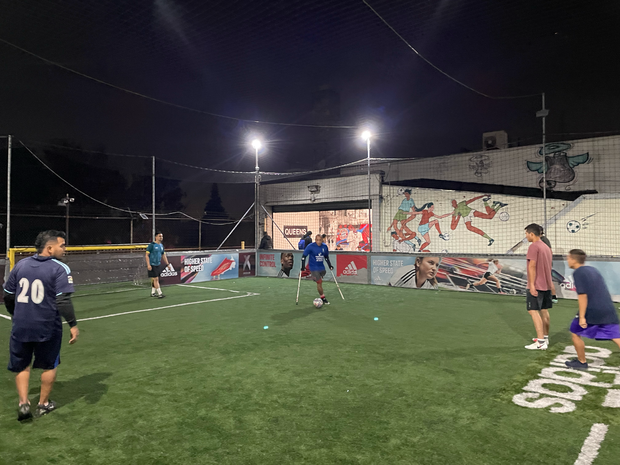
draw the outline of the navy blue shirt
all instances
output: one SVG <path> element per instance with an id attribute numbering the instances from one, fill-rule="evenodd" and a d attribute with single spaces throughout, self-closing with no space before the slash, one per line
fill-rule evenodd
<path id="1" fill-rule="evenodd" d="M 163 245 L 153 242 L 148 245 L 146 250 L 149 254 L 149 261 L 152 266 L 158 266 L 161 264 L 161 260 L 164 253 L 164 249 Z"/>
<path id="2" fill-rule="evenodd" d="M 328 248 L 325 244 L 318 246 L 315 241 L 307 246 L 304 250 L 303 257 L 309 256 L 309 271 L 321 271 L 325 270 L 324 259 L 328 257 L 329 253 Z"/>
<path id="3" fill-rule="evenodd" d="M 620 324 L 613 301 L 603 278 L 599 271 L 595 268 L 590 266 L 582 266 L 574 271 L 573 278 L 577 292 L 580 295 L 586 294 L 588 299 L 585 317 L 588 325 Z"/>
<path id="4" fill-rule="evenodd" d="M 15 310 L 12 319 L 12 337 L 21 342 L 41 342 L 49 340 L 58 332 L 62 333 L 62 324 L 61 317 L 57 308 L 56 299 L 60 294 L 69 294 L 74 292 L 73 281 L 69 267 L 65 264 L 50 257 L 43 257 L 35 255 L 19 261 L 11 272 L 3 288 L 7 293 L 15 294 Z"/>

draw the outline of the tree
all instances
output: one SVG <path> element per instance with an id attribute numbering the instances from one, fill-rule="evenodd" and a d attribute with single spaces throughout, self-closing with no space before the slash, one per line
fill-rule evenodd
<path id="1" fill-rule="evenodd" d="M 227 219 L 228 215 L 224 207 L 223 207 L 221 198 L 219 192 L 218 183 L 213 183 L 212 185 L 210 198 L 207 202 L 205 206 L 203 219 Z"/>

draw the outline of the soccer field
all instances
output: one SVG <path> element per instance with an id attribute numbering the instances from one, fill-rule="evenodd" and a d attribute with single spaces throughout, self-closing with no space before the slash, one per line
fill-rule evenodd
<path id="1" fill-rule="evenodd" d="M 552 311 L 551 349 L 547 351 L 528 351 L 523 348 L 535 334 L 523 298 L 448 291 L 423 291 L 375 286 L 340 285 L 347 300 L 342 302 L 333 283 L 324 284 L 331 305 L 316 310 L 311 304 L 316 295 L 314 283 L 303 281 L 299 306 L 295 306 L 296 279 L 250 278 L 164 288 L 166 299 L 151 299 L 147 290 L 74 298 L 81 334 L 77 344 L 63 346 L 57 384 L 51 396 L 61 407 L 50 415 L 22 425 L 16 421 L 17 398 L 13 374 L 3 369 L 0 393 L 0 463 L 5 464 L 276 464 L 575 464 L 594 423 L 610 426 L 596 458 L 579 464 L 611 465 L 620 463 L 620 420 L 618 408 L 602 407 L 607 389 L 586 384 L 587 393 L 572 412 L 558 413 L 515 405 L 512 398 L 570 345 L 569 324 L 577 309 L 574 301 L 562 301 Z M 10 321 L 0 318 L 0 365 L 7 366 Z M 612 342 L 590 342 L 615 351 L 604 363 L 618 367 L 620 355 Z M 596 382 L 614 383 L 614 374 L 592 372 Z M 36 371 L 31 384 L 31 401 L 36 404 L 39 384 Z"/>

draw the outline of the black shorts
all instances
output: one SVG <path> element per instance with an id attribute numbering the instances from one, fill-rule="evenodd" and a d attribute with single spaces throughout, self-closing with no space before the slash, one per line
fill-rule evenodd
<path id="1" fill-rule="evenodd" d="M 323 277 L 326 275 L 326 270 L 319 270 L 315 271 L 310 271 L 312 279 L 316 282 L 321 282 Z"/>
<path id="2" fill-rule="evenodd" d="M 488 272 L 486 272 L 483 277 L 485 279 L 489 279 L 490 276 L 492 276 L 492 273 Z"/>
<path id="3" fill-rule="evenodd" d="M 528 311 L 533 310 L 539 311 L 545 309 L 549 309 L 553 307 L 552 300 L 551 290 L 542 291 L 538 290 L 538 293 L 537 297 L 532 296 L 528 289 L 526 296 L 526 303 Z"/>
<path id="4" fill-rule="evenodd" d="M 26 342 L 18 341 L 11 336 L 10 341 L 10 356 L 8 370 L 17 373 L 24 371 L 31 363 L 34 355 L 34 361 L 33 368 L 37 369 L 50 370 L 56 368 L 60 363 L 60 351 L 62 340 L 62 332 L 57 332 L 50 340 L 42 342 Z"/>
<path id="5" fill-rule="evenodd" d="M 151 267 L 152 269 L 148 271 L 148 277 L 151 278 L 158 278 L 160 275 L 162 271 L 162 266 L 161 264 L 159 265 L 151 265 Z"/>

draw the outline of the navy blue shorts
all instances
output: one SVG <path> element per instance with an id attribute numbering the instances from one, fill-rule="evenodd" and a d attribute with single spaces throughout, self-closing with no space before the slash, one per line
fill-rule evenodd
<path id="1" fill-rule="evenodd" d="M 18 373 L 23 371 L 30 366 L 34 355 L 34 361 L 33 368 L 37 369 L 50 370 L 56 368 L 60 363 L 60 351 L 62 340 L 62 333 L 58 333 L 49 340 L 42 342 L 26 342 L 18 341 L 11 336 L 10 343 L 10 356 L 8 370 L 14 372 Z"/>

